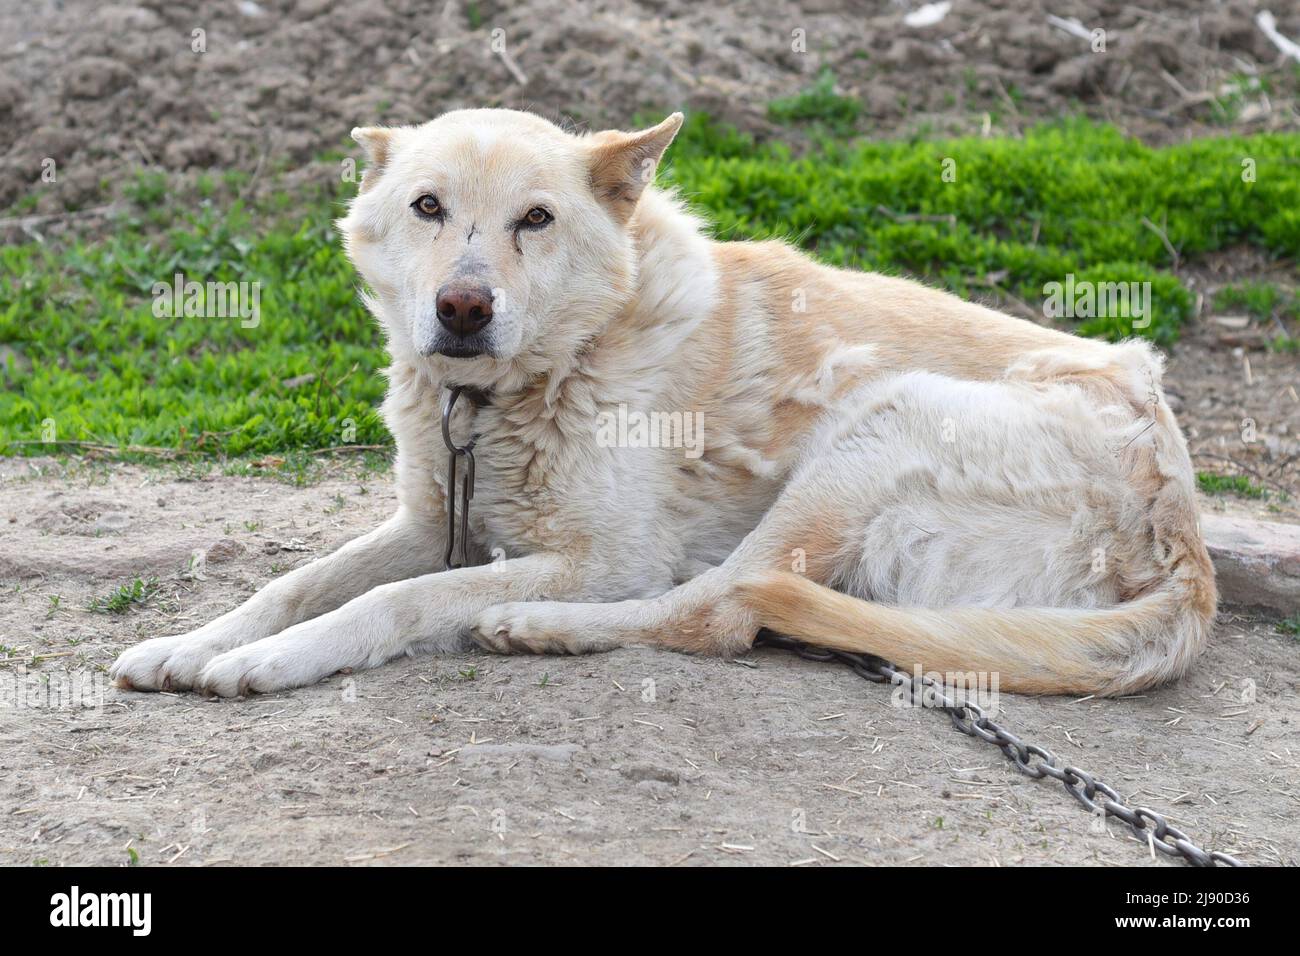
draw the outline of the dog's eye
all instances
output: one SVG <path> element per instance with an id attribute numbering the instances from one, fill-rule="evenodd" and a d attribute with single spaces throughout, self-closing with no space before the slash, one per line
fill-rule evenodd
<path id="1" fill-rule="evenodd" d="M 539 207 L 533 207 L 525 216 L 522 224 L 532 227 L 537 228 L 543 227 L 552 221 L 554 217 L 550 212 L 543 208 Z"/>
<path id="2" fill-rule="evenodd" d="M 440 202 L 433 194 L 424 194 L 417 198 L 412 205 L 418 214 L 427 218 L 436 218 L 442 216 L 443 212 Z"/>

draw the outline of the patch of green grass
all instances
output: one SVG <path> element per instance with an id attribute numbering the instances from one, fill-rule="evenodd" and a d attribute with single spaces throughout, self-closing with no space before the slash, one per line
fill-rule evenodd
<path id="1" fill-rule="evenodd" d="M 121 457 L 148 460 L 160 449 L 182 456 L 178 473 L 201 477 L 218 457 L 227 473 L 270 474 L 303 484 L 321 464 L 315 449 L 391 442 L 375 409 L 384 392 L 382 338 L 357 296 L 358 281 L 331 226 L 354 186 L 269 194 L 254 207 L 228 198 L 182 205 L 159 173 L 142 173 L 127 190 L 132 205 L 104 239 L 0 247 L 0 344 L 12 350 L 0 396 L 0 455 L 75 452 L 87 442 L 115 447 Z M 1201 140 L 1162 149 L 1146 147 L 1111 128 L 1073 121 L 1031 130 L 1021 139 L 824 143 L 799 157 L 782 143 L 762 144 L 698 115 L 690 117 L 661 175 L 712 221 L 719 238 L 789 237 L 827 263 L 915 276 L 970 298 L 998 291 L 1038 306 L 1052 281 L 1150 283 L 1150 322 L 1143 327 L 1121 312 L 1077 321 L 1078 332 L 1115 339 L 1137 334 L 1168 344 L 1191 312 L 1194 298 L 1173 272 L 1166 239 L 1186 262 L 1203 253 L 1242 243 L 1292 259 L 1300 255 L 1300 138 L 1292 133 Z M 255 327 L 231 318 L 174 317 L 154 312 L 155 286 L 178 275 L 201 282 L 257 282 L 260 310 Z M 810 93 L 777 109 L 795 120 L 847 121 L 851 112 L 824 77 Z M 1256 182 L 1241 182 L 1241 160 L 1255 160 Z M 383 470 L 386 452 L 366 453 L 367 467 Z"/>
<path id="2" fill-rule="evenodd" d="M 201 454 L 234 456 L 389 441 L 374 407 L 384 392 L 379 371 L 385 363 L 377 329 L 356 295 L 357 280 L 332 233 L 331 219 L 343 210 L 335 195 L 305 196 L 302 216 L 261 223 L 238 202 L 223 210 L 202 206 L 159 237 L 140 216 L 121 220 L 110 239 L 56 249 L 34 244 L 0 248 L 0 339 L 30 361 L 30 370 L 10 363 L 15 387 L 0 392 L 0 451 L 50 454 L 70 441 L 166 448 Z M 256 287 L 257 319 L 155 316 L 155 283 L 174 283 L 177 275 L 196 282 L 247 283 L 248 301 Z M 294 384 L 310 372 L 316 376 L 306 385 Z M 5 449 L 5 442 L 30 442 Z"/>
<path id="3" fill-rule="evenodd" d="M 151 577 L 147 581 L 137 577 L 129 583 L 122 585 L 114 591 L 102 597 L 92 600 L 89 609 L 94 612 L 124 614 L 133 606 L 144 604 L 158 589 L 158 579 Z"/>
<path id="4" fill-rule="evenodd" d="M 1214 304 L 1217 311 L 1242 311 L 1261 323 L 1273 323 L 1273 327 L 1281 330 L 1267 344 L 1272 352 L 1290 353 L 1300 352 L 1300 341 L 1287 330 L 1284 320 L 1300 321 L 1300 295 L 1267 282 L 1246 282 L 1224 287 L 1215 295 Z"/>
<path id="5" fill-rule="evenodd" d="M 165 173 L 158 170 L 145 170 L 138 173 L 132 183 L 126 187 L 125 192 L 132 202 L 142 209 L 162 206 L 167 198 L 168 190 L 168 181 Z"/>
<path id="6" fill-rule="evenodd" d="M 1245 476 L 1238 475 L 1228 476 L 1205 472 L 1198 472 L 1196 477 L 1199 488 L 1207 494 L 1231 494 L 1239 497 L 1251 499 L 1261 499 L 1267 496 L 1267 491 Z"/>
<path id="7" fill-rule="evenodd" d="M 811 122 L 818 123 L 837 135 L 844 135 L 851 132 L 863 106 L 859 100 L 837 93 L 835 77 L 829 68 L 824 68 L 810 87 L 792 96 L 771 101 L 767 110 L 769 118 L 778 123 Z"/>
<path id="8" fill-rule="evenodd" d="M 1224 287 L 1216 295 L 1214 301 L 1215 308 L 1220 311 L 1229 311 L 1242 310 L 1258 320 L 1264 321 L 1272 317 L 1281 305 L 1286 312 L 1300 307 L 1286 291 L 1274 285 L 1263 282 L 1248 282 Z"/>
<path id="9" fill-rule="evenodd" d="M 1229 125 L 1239 120 L 1249 101 L 1273 93 L 1273 84 L 1267 76 L 1257 76 L 1244 73 L 1235 73 L 1210 102 L 1210 117 L 1212 121 L 1224 125 Z"/>
<path id="10" fill-rule="evenodd" d="M 1046 284 L 1067 279 L 1151 283 L 1150 325 L 1138 329 L 1122 314 L 1080 321 L 1079 332 L 1116 339 L 1135 333 L 1168 344 L 1191 313 L 1194 298 L 1173 273 L 1166 239 L 1184 260 L 1235 244 L 1248 244 L 1282 257 L 1300 254 L 1300 136 L 1285 134 L 1205 139 L 1160 149 L 1148 147 L 1111 128 L 1074 120 L 1032 129 L 1021 139 L 971 138 L 937 142 L 830 143 L 799 159 L 779 143 L 717 157 L 708 152 L 717 135 L 699 118 L 685 129 L 668 174 L 692 201 L 716 218 L 718 235 L 730 237 L 792 237 L 832 264 L 922 275 L 966 297 L 987 291 L 989 279 L 1028 303 L 1043 302 Z M 1241 181 L 1241 159 L 1247 155 L 1256 161 L 1256 182 Z"/>
<path id="11" fill-rule="evenodd" d="M 1278 624 L 1278 628 L 1281 632 L 1300 639 L 1300 612 L 1282 620 Z"/>

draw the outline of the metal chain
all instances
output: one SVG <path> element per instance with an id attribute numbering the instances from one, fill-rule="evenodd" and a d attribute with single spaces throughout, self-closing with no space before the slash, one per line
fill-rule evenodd
<path id="1" fill-rule="evenodd" d="M 444 557 L 444 567 L 449 570 L 464 567 L 469 563 L 469 522 L 470 502 L 473 498 L 475 481 L 475 461 L 473 450 L 476 439 L 472 438 L 465 446 L 458 446 L 450 435 L 450 420 L 457 401 L 465 387 L 457 386 L 450 389 L 442 411 L 442 436 L 449 455 L 447 479 L 447 542 Z M 461 499 L 460 544 L 460 562 L 453 561 L 457 539 L 456 516 L 458 458 L 466 458 L 466 469 L 462 480 Z"/>
<path id="2" fill-rule="evenodd" d="M 1157 812 L 1145 807 L 1128 807 L 1113 788 L 1078 767 L 1064 764 L 1047 748 L 1025 743 L 991 719 L 976 703 L 952 700 L 937 681 L 926 676 L 906 674 L 884 660 L 871 655 L 812 647 L 794 639 L 763 631 L 754 644 L 791 650 L 804 659 L 816 661 L 837 661 L 848 665 L 858 676 L 875 683 L 892 683 L 904 690 L 910 703 L 930 706 L 948 713 L 956 730 L 996 745 L 1019 771 L 1035 779 L 1050 777 L 1061 782 L 1067 792 L 1088 810 L 1116 817 L 1128 825 L 1139 839 L 1168 855 L 1180 857 L 1194 866 L 1245 866 L 1240 861 L 1221 851 L 1204 851 L 1189 840 L 1186 834 Z"/>

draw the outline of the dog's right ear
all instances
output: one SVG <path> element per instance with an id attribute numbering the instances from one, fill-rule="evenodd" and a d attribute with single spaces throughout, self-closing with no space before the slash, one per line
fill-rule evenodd
<path id="1" fill-rule="evenodd" d="M 367 158 L 367 166 L 364 173 L 360 189 L 363 190 L 372 185 L 388 164 L 393 146 L 393 130 L 385 127 L 358 127 L 351 130 L 351 136 L 365 151 Z"/>

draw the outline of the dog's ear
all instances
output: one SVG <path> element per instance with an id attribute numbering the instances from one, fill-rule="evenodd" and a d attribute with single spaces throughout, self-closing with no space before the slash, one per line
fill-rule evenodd
<path id="1" fill-rule="evenodd" d="M 393 130 L 385 127 L 357 127 L 350 132 L 353 140 L 363 147 L 367 158 L 367 164 L 360 189 L 364 190 L 373 184 L 388 163 L 393 145 Z"/>
<path id="2" fill-rule="evenodd" d="M 657 164 L 683 123 L 683 113 L 673 114 L 656 126 L 639 132 L 606 131 L 594 134 L 591 138 L 590 176 L 594 192 L 621 224 L 629 219 L 646 185 L 653 181 Z"/>

